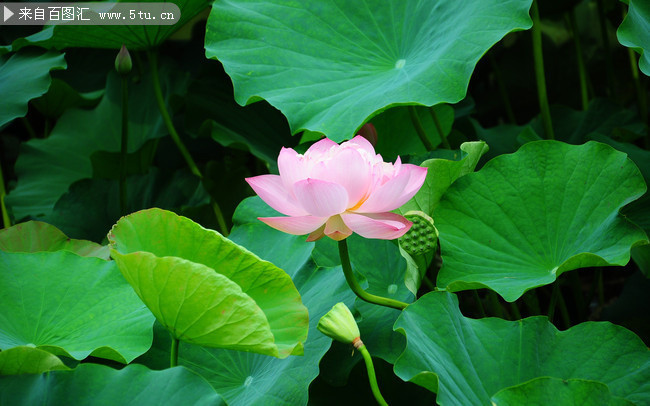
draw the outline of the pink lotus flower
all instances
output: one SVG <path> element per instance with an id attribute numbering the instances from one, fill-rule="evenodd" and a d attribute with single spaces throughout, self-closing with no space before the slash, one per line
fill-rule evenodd
<path id="1" fill-rule="evenodd" d="M 326 235 L 337 241 L 343 240 L 354 232 L 366 238 L 391 239 L 398 238 L 408 231 L 412 223 L 403 217 L 390 211 L 399 208 L 415 195 L 424 182 L 427 169 L 409 164 L 402 164 L 399 157 L 394 164 L 383 162 L 381 155 L 376 154 L 370 142 L 361 136 L 356 137 L 340 145 L 326 138 L 315 143 L 302 155 L 289 148 L 282 148 L 278 159 L 279 175 L 263 175 L 245 179 L 255 192 L 268 204 L 277 211 L 290 217 L 268 217 L 259 219 L 268 225 L 284 232 L 296 235 L 310 234 L 307 241 L 315 241 Z"/>

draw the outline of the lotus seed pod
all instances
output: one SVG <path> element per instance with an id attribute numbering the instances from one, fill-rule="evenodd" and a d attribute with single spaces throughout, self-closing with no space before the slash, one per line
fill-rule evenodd
<path id="1" fill-rule="evenodd" d="M 348 308 L 344 303 L 340 302 L 333 306 L 331 310 L 320 319 L 317 328 L 320 331 L 327 336 L 335 340 L 345 343 L 350 344 L 360 337 L 360 333 L 354 317 Z"/>
<path id="2" fill-rule="evenodd" d="M 435 226 L 432 218 L 422 211 L 409 211 L 404 216 L 413 223 L 411 229 L 399 239 L 400 246 L 410 255 L 420 255 L 435 250 L 437 246 L 438 232 Z"/>

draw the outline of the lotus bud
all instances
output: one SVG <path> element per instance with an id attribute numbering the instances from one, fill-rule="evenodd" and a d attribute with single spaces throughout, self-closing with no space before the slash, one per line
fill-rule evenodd
<path id="1" fill-rule="evenodd" d="M 410 255 L 420 255 L 435 250 L 437 246 L 438 232 L 435 226 L 432 218 L 422 211 L 410 211 L 405 213 L 404 217 L 413 223 L 409 231 L 400 238 L 400 246 Z"/>
<path id="2" fill-rule="evenodd" d="M 331 310 L 320 319 L 317 327 L 320 332 L 333 339 L 347 344 L 351 344 L 359 341 L 360 333 L 354 317 L 348 308 L 344 303 L 340 302 L 333 306 Z"/>
<path id="3" fill-rule="evenodd" d="M 115 68 L 117 72 L 121 75 L 126 75 L 131 72 L 132 66 L 132 61 L 129 53 L 125 45 L 123 44 L 115 60 Z"/>

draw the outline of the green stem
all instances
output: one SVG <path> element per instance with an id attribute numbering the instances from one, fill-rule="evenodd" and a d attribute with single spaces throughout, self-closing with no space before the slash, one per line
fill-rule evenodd
<path id="1" fill-rule="evenodd" d="M 585 112 L 588 107 L 588 103 L 587 74 L 584 63 L 584 58 L 583 58 L 579 32 L 577 25 L 575 13 L 575 9 L 568 12 L 567 18 L 568 24 L 574 40 L 577 61 L 578 65 L 579 79 L 581 98 L 582 108 Z"/>
<path id="2" fill-rule="evenodd" d="M 558 296 L 558 303 L 560 311 L 560 314 L 565 327 L 567 329 L 571 326 L 570 321 L 569 313 L 564 299 L 561 293 Z"/>
<path id="3" fill-rule="evenodd" d="M 443 146 L 447 149 L 451 149 L 451 147 L 448 141 L 447 137 L 444 133 L 440 122 L 436 112 L 435 111 L 433 107 L 429 107 L 428 109 L 436 127 L 438 133 L 441 139 Z"/>
<path id="4" fill-rule="evenodd" d="M 612 62 L 609 39 L 607 25 L 603 0 L 597 0 L 599 21 L 602 43 L 604 50 L 604 56 L 606 67 L 607 80 L 608 88 L 608 94 L 613 94 L 615 85 L 615 77 Z"/>
<path id="5" fill-rule="evenodd" d="M 416 110 L 414 106 L 410 105 L 409 104 L 408 109 L 411 121 L 421 141 L 427 150 L 428 151 L 433 151 L 435 148 L 431 141 L 427 137 L 418 115 Z"/>
<path id="6" fill-rule="evenodd" d="M 186 147 L 181 140 L 179 135 L 174 126 L 165 104 L 160 83 L 158 71 L 158 56 L 156 51 L 149 51 L 148 54 L 150 62 L 151 68 L 153 86 L 156 99 L 163 121 L 173 141 L 176 145 L 179 151 L 185 160 L 192 173 L 200 179 L 203 179 L 203 176 Z M 227 236 L 229 233 L 226 223 L 219 205 L 214 199 L 211 199 L 211 205 L 215 214 L 222 235 Z"/>
<path id="7" fill-rule="evenodd" d="M 121 140 L 121 150 L 120 173 L 119 184 L 120 206 L 120 211 L 122 216 L 127 215 L 127 170 L 128 136 L 128 80 L 126 75 L 122 75 L 121 81 L 122 99 L 122 117 Z"/>
<path id="8" fill-rule="evenodd" d="M 478 294 L 477 290 L 472 290 L 475 301 L 476 301 L 479 312 L 480 317 L 482 318 L 486 317 L 486 313 L 484 307 L 480 298 Z"/>
<path id="9" fill-rule="evenodd" d="M 576 271 L 567 273 L 570 281 L 577 309 L 577 316 L 579 320 L 583 320 L 585 317 L 585 308 L 586 310 L 585 300 L 582 291 L 582 285 L 578 273 Z"/>
<path id="10" fill-rule="evenodd" d="M 174 126 L 165 104 L 160 83 L 158 71 L 157 53 L 154 51 L 149 51 L 148 54 L 150 62 L 151 68 L 153 86 L 156 99 L 163 121 L 173 141 L 176 145 L 191 171 L 194 175 L 202 179 L 203 177 L 200 171 L 180 137 Z"/>
<path id="11" fill-rule="evenodd" d="M 538 297 L 536 291 L 528 291 L 524 296 L 524 300 L 529 310 L 529 315 L 541 315 L 541 310 Z"/>
<path id="12" fill-rule="evenodd" d="M 44 123 L 43 138 L 48 138 L 51 131 L 51 124 L 50 119 L 46 118 Z"/>
<path id="13" fill-rule="evenodd" d="M 228 236 L 229 234 L 228 228 L 224 217 L 219 205 L 218 204 L 214 198 L 211 198 L 211 205 L 216 217 L 220 231 L 223 236 Z"/>
<path id="14" fill-rule="evenodd" d="M 435 291 L 436 289 L 436 287 L 434 283 L 425 275 L 423 278 L 423 281 L 424 283 L 430 291 Z"/>
<path id="15" fill-rule="evenodd" d="M 172 334 L 171 350 L 170 355 L 170 367 L 172 368 L 178 365 L 178 357 L 179 339 L 175 338 Z"/>
<path id="16" fill-rule="evenodd" d="M 351 289 L 358 297 L 367 302 L 400 310 L 402 310 L 408 306 L 408 304 L 400 301 L 371 294 L 365 291 L 361 286 L 354 275 L 351 267 L 346 239 L 345 239 L 338 242 L 339 252 L 342 266 L 345 277 L 348 284 Z"/>
<path id="17" fill-rule="evenodd" d="M 384 399 L 380 392 L 377 381 L 374 366 L 370 355 L 365 345 L 361 344 L 358 348 L 364 359 L 366 366 L 368 374 L 369 381 L 372 392 L 378 404 L 384 406 L 388 406 L 387 402 Z"/>
<path id="18" fill-rule="evenodd" d="M 509 304 L 510 310 L 515 321 L 521 319 L 521 314 L 517 305 L 516 302 L 510 302 Z"/>
<path id="19" fill-rule="evenodd" d="M 596 272 L 596 284 L 597 294 L 599 306 L 603 307 L 605 303 L 604 294 L 603 273 L 602 269 L 598 269 Z"/>
<path id="20" fill-rule="evenodd" d="M 538 96 L 543 125 L 547 139 L 555 139 L 553 129 L 548 101 L 545 77 L 542 47 L 542 40 L 541 25 L 537 3 L 537 0 L 532 2 L 531 14 L 533 22 L 532 33 L 533 57 L 534 55 L 535 74 L 538 92 Z"/>
<path id="21" fill-rule="evenodd" d="M 7 228 L 11 227 L 11 222 L 4 200 L 6 192 L 3 175 L 1 161 L 0 164 L 0 207 L 2 212 L 3 228 Z"/>
<path id="22" fill-rule="evenodd" d="M 554 318 L 555 308 L 558 301 L 558 297 L 560 296 L 559 285 L 559 283 L 556 279 L 556 282 L 554 283 L 551 296 L 547 313 L 548 320 L 552 323 Z"/>
<path id="23" fill-rule="evenodd" d="M 502 307 L 497 295 L 494 291 L 488 291 L 488 304 L 491 314 L 497 317 L 506 318 Z"/>
<path id="24" fill-rule="evenodd" d="M 37 138 L 37 136 L 31 124 L 27 118 L 22 116 L 21 121 L 23 124 L 31 139 Z"/>
<path id="25" fill-rule="evenodd" d="M 492 53 L 488 53 L 488 58 L 495 76 L 500 95 L 505 109 L 507 118 L 512 124 L 516 124 L 516 119 L 514 113 L 503 77 L 496 61 Z"/>
<path id="26" fill-rule="evenodd" d="M 636 54 L 631 48 L 627 48 L 628 52 L 631 70 L 637 96 L 637 100 L 639 108 L 639 114 L 641 121 L 648 126 L 648 131 L 646 134 L 645 140 L 646 148 L 650 148 L 650 123 L 648 120 L 648 111 L 646 93 L 639 74 L 638 63 Z"/>

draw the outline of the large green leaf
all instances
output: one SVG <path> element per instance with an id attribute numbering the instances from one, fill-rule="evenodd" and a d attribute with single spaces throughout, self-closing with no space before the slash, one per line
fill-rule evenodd
<path id="1" fill-rule="evenodd" d="M 355 296 L 347 286 L 340 268 L 319 268 L 311 260 L 311 253 L 315 243 L 304 242 L 305 237 L 290 235 L 271 228 L 257 220 L 258 216 L 274 215 L 271 208 L 258 197 L 252 197 L 244 200 L 238 207 L 233 220 L 235 225 L 230 236 L 232 240 L 246 247 L 262 258 L 271 262 L 285 270 L 292 277 L 310 315 L 310 334 L 305 343 L 304 356 L 279 359 L 262 355 L 228 350 L 200 347 L 182 342 L 179 351 L 179 363 L 198 372 L 207 379 L 231 405 L 263 405 L 272 404 L 307 405 L 309 385 L 319 373 L 319 362 L 330 346 L 331 340 L 315 329 L 319 319 L 338 301 L 343 301 L 351 306 Z M 154 344 L 152 350 L 143 357 L 143 361 L 155 367 L 163 367 L 169 351 L 169 334 L 159 329 L 154 331 Z"/>
<path id="2" fill-rule="evenodd" d="M 17 53 L 9 57 L 0 58 L 0 93 L 2 97 L 0 104 L 0 127 L 17 117 L 26 116 L 29 101 L 47 92 L 51 81 L 50 70 L 65 69 L 67 65 L 63 54 L 53 51 L 44 53 L 26 52 Z"/>
<path id="3" fill-rule="evenodd" d="M 38 217 L 49 215 L 59 197 L 65 193 L 73 182 L 93 176 L 91 161 L 91 154 L 98 151 L 120 152 L 121 134 L 121 121 L 115 118 L 121 117 L 121 90 L 120 79 L 117 74 L 110 74 L 107 79 L 106 92 L 98 106 L 92 111 L 73 109 L 69 110 L 59 119 L 50 136 L 45 139 L 34 139 L 21 145 L 21 153 L 16 163 L 17 187 L 9 193 L 6 200 L 16 218 L 21 219 L 27 216 Z M 129 88 L 129 133 L 128 152 L 134 152 L 150 139 L 166 135 L 154 97 L 149 76 L 144 76 L 140 83 L 130 83 Z"/>
<path id="4" fill-rule="evenodd" d="M 570 406 L 579 405 L 602 406 L 632 406 L 632 403 L 624 399 L 612 397 L 607 386 L 603 383 L 581 379 L 562 379 L 550 377 L 541 377 L 500 391 L 492 397 L 492 406 L 540 405 Z"/>
<path id="5" fill-rule="evenodd" d="M 127 363 L 146 351 L 151 344 L 153 318 L 120 274 L 114 262 L 88 257 L 82 257 L 67 251 L 30 253 L 12 253 L 0 251 L 0 349 L 4 350 L 21 345 L 30 345 L 58 354 L 80 359 L 91 355 Z"/>
<path id="6" fill-rule="evenodd" d="M 53 370 L 65 370 L 69 369 L 58 357 L 49 352 L 29 346 L 17 346 L 0 352 L 0 376 L 5 375 L 38 374 Z"/>
<path id="7" fill-rule="evenodd" d="M 642 341 L 630 331 L 606 322 L 587 322 L 559 332 L 545 317 L 532 317 L 516 321 L 508 321 L 497 318 L 474 319 L 466 318 L 460 313 L 457 296 L 446 292 L 430 292 L 405 309 L 395 324 L 395 329 L 407 336 L 407 348 L 395 365 L 395 373 L 403 379 L 419 384 L 438 394 L 437 402 L 442 405 L 490 405 L 490 398 L 502 389 L 540 377 L 553 377 L 566 380 L 575 378 L 600 382 L 607 386 L 612 395 L 640 405 L 650 403 L 650 353 Z"/>
<path id="8" fill-rule="evenodd" d="M 650 3 L 643 0 L 629 0 L 629 5 L 628 12 L 624 20 L 619 27 L 617 31 L 617 36 L 620 43 L 625 46 L 633 49 L 640 54 L 639 67 L 642 72 L 650 77 Z"/>
<path id="9" fill-rule="evenodd" d="M 444 102 L 454 103 L 464 98 L 470 77 L 479 58 L 508 32 L 532 27 L 528 16 L 531 0 L 445 1 L 367 0 L 353 3 L 337 0 L 312 2 L 278 1 L 260 3 L 252 0 L 236 2 L 214 2 L 208 21 L 205 44 L 206 56 L 220 60 L 233 80 L 237 102 L 243 105 L 262 99 L 281 110 L 288 119 L 293 133 L 306 129 L 321 132 L 338 142 L 351 137 L 367 118 L 390 106 L 410 103 L 430 106 Z"/>
<path id="10" fill-rule="evenodd" d="M 80 406 L 110 405 L 155 406 L 163 405 L 168 406 L 179 405 L 217 406 L 225 404 L 218 394 L 199 376 L 183 367 L 179 367 L 158 371 L 152 371 L 141 365 L 130 365 L 120 370 L 116 370 L 106 366 L 94 364 L 82 364 L 70 371 L 56 371 L 38 375 L 3 377 L 0 381 L 0 404 L 21 406 L 74 404 Z"/>
<path id="11" fill-rule="evenodd" d="M 650 181 L 650 151 L 642 149 L 633 144 L 614 141 L 614 140 L 601 134 L 591 134 L 591 138 L 597 141 L 609 144 L 616 149 L 626 153 L 636 164 L 644 177 L 647 185 Z M 646 193 L 644 196 L 628 205 L 622 209 L 622 213 L 631 221 L 640 226 L 650 237 L 650 194 Z M 640 246 L 634 247 L 631 253 L 632 257 L 644 274 L 650 278 L 650 245 L 646 244 Z"/>
<path id="12" fill-rule="evenodd" d="M 161 44 L 172 34 L 209 6 L 209 0 L 175 0 L 172 2 L 179 6 L 180 12 L 180 20 L 172 25 L 106 25 L 102 26 L 72 25 L 58 25 L 46 27 L 41 31 L 28 37 L 15 40 L 10 46 L 0 47 L 0 54 L 11 50 L 15 51 L 24 47 L 33 45 L 48 48 L 54 48 L 61 49 L 73 47 L 100 48 L 109 48 L 118 49 L 124 44 L 130 50 L 152 49 Z M 155 2 L 155 0 L 143 0 L 140 2 Z"/>
<path id="13" fill-rule="evenodd" d="M 509 301 L 514 301 L 529 289 L 551 283 L 563 272 L 589 266 L 624 265 L 629 261 L 631 247 L 647 242 L 646 233 L 617 213 L 621 207 L 642 195 L 647 190 L 643 178 L 636 167 L 625 155 L 604 144 L 589 142 L 578 147 L 554 141 L 538 141 L 525 144 L 517 153 L 494 158 L 479 171 L 460 178 L 447 190 L 434 214 L 439 235 L 443 264 L 438 277 L 438 286 L 451 291 L 489 287 Z"/>
<path id="14" fill-rule="evenodd" d="M 109 256 L 108 247 L 90 241 L 70 239 L 57 228 L 49 224 L 36 221 L 31 221 L 18 224 L 6 229 L 0 230 L 0 250 L 10 252 L 30 252 L 55 251 L 64 250 L 73 252 L 81 256 L 97 257 L 108 260 Z"/>
<path id="15" fill-rule="evenodd" d="M 189 219 L 161 209 L 148 209 L 123 217 L 109 233 L 109 240 L 114 248 L 111 253 L 126 278 L 161 323 L 178 339 L 206 346 L 252 351 L 283 358 L 291 354 L 298 355 L 303 353 L 303 343 L 307 336 L 308 314 L 290 277 L 282 270 L 215 232 L 204 228 Z"/>

